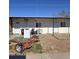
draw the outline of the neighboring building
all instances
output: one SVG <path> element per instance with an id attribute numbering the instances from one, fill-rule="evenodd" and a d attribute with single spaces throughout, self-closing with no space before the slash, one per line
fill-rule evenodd
<path id="1" fill-rule="evenodd" d="M 13 34 L 23 34 L 24 30 L 28 30 L 27 29 L 31 31 L 33 29 L 37 30 L 40 32 L 38 33 L 44 34 L 51 33 L 49 34 L 56 33 L 69 33 L 70 22 L 70 18 L 68 17 L 10 17 L 9 20 L 10 24 L 9 22 L 10 28 L 10 32 L 11 30 Z"/>

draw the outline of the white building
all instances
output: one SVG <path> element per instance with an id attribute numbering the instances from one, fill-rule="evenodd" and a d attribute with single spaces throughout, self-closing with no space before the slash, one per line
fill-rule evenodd
<path id="1" fill-rule="evenodd" d="M 23 34 L 24 30 L 28 30 L 31 31 L 31 29 L 35 29 L 36 30 L 40 33 L 43 34 L 47 34 L 47 33 L 51 34 L 56 33 L 69 33 L 70 31 L 69 32 L 70 27 L 69 29 L 70 25 L 70 18 L 68 17 L 10 17 L 10 21 L 9 19 L 10 23 L 9 22 L 10 27 L 10 32 L 11 30 L 13 34 Z"/>

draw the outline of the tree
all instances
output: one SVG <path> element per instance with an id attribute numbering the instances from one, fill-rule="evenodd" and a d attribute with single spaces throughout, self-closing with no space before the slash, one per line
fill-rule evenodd
<path id="1" fill-rule="evenodd" d="M 70 12 L 68 12 L 64 10 L 62 11 L 57 15 L 64 17 L 70 17 Z"/>

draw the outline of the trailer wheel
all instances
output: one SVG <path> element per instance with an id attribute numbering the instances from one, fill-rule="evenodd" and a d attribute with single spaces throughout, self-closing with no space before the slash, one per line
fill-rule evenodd
<path id="1" fill-rule="evenodd" d="M 17 52 L 22 53 L 23 51 L 23 47 L 21 43 L 20 44 L 16 44 L 16 46 L 15 47 Z"/>

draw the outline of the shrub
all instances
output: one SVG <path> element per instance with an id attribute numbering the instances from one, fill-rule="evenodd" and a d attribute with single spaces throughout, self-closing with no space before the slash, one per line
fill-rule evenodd
<path id="1" fill-rule="evenodd" d="M 33 44 L 32 48 L 31 49 L 32 51 L 38 53 L 42 53 L 42 48 L 41 44 Z"/>

